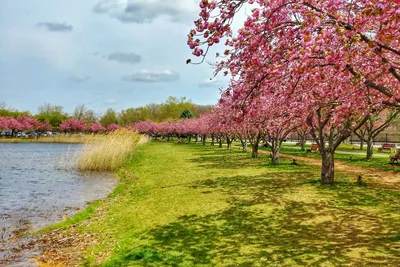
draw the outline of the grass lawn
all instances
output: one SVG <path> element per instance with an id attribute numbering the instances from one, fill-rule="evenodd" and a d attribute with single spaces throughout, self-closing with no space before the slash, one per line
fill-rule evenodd
<path id="1" fill-rule="evenodd" d="M 367 147 L 365 143 L 363 149 L 360 149 L 360 146 L 356 144 L 345 144 L 341 143 L 337 149 L 338 151 L 354 153 L 358 153 L 366 155 L 366 151 Z M 298 150 L 300 149 L 300 146 L 295 143 L 291 142 L 283 142 L 282 145 L 283 148 Z M 374 153 L 376 153 L 382 155 L 391 155 L 390 151 L 385 150 L 384 152 L 379 152 L 378 147 L 374 147 Z M 310 148 L 312 144 L 308 142 L 306 145 L 306 148 Z"/>
<path id="2" fill-rule="evenodd" d="M 340 145 L 337 150 L 338 151 L 335 155 L 335 159 L 346 163 L 353 166 L 358 166 L 362 167 L 373 168 L 386 171 L 391 171 L 400 172 L 400 164 L 390 164 L 389 156 L 396 153 L 384 152 L 378 152 L 376 147 L 374 150 L 374 155 L 372 160 L 366 160 L 366 150 L 350 149 L 351 145 Z M 291 144 L 283 144 L 282 146 L 281 153 L 321 159 L 318 152 L 307 153 L 306 151 L 300 151 L 299 146 L 295 147 Z M 266 148 L 259 148 L 266 151 L 270 151 L 270 149 Z M 307 144 L 307 148 L 311 147 Z"/>
<path id="3" fill-rule="evenodd" d="M 337 173 L 337 183 L 333 186 L 322 186 L 318 181 L 320 168 L 299 161 L 299 165 L 290 165 L 291 160 L 283 158 L 281 166 L 269 166 L 265 154 L 259 159 L 252 159 L 249 154 L 238 150 L 229 151 L 208 145 L 180 144 L 152 142 L 137 149 L 135 156 L 129 160 L 120 172 L 121 183 L 112 196 L 106 200 L 96 204 L 96 211 L 91 211 L 87 220 L 75 227 L 82 234 L 91 233 L 98 240 L 84 255 L 86 265 L 119 266 L 300 266 L 308 265 L 319 266 L 360 266 L 369 265 L 400 266 L 400 189 L 377 184 L 358 185 L 344 173 Z"/>

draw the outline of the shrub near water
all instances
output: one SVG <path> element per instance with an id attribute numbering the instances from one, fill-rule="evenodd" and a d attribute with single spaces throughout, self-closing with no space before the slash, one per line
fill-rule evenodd
<path id="1" fill-rule="evenodd" d="M 103 138 L 99 139 L 93 144 L 86 144 L 78 159 L 78 167 L 80 170 L 103 171 L 112 171 L 122 165 L 126 159 L 127 156 L 134 151 L 137 145 L 146 142 L 146 138 L 139 134 L 126 129 L 121 129 L 110 133 Z"/>

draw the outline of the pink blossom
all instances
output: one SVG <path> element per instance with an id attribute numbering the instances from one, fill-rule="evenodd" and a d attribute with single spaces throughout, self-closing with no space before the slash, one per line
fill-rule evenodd
<path id="1" fill-rule="evenodd" d="M 78 132 L 85 131 L 86 129 L 86 125 L 84 121 L 73 118 L 72 118 L 62 121 L 62 122 L 59 127 L 61 131 L 68 132 Z"/>
<path id="2" fill-rule="evenodd" d="M 107 126 L 106 131 L 110 132 L 113 131 L 118 130 L 120 127 L 116 124 L 111 124 Z"/>
<path id="3" fill-rule="evenodd" d="M 99 123 L 95 123 L 90 126 L 89 131 L 95 133 L 104 132 L 106 129 Z"/>

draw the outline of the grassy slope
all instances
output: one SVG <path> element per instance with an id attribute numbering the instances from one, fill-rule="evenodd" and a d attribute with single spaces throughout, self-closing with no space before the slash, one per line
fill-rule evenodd
<path id="1" fill-rule="evenodd" d="M 248 154 L 237 151 L 230 152 L 210 146 L 158 143 L 151 143 L 138 149 L 136 155 L 120 173 L 124 178 L 115 195 L 99 208 L 102 216 L 94 216 L 89 223 L 81 227 L 82 232 L 92 231 L 100 238 L 100 243 L 88 253 L 87 264 L 96 264 L 106 259 L 104 266 L 254 266 L 276 265 L 288 266 L 313 264 L 342 265 L 349 263 L 359 266 L 368 263 L 378 263 L 386 265 L 400 265 L 400 189 L 356 185 L 343 174 L 338 173 L 339 183 L 331 187 L 323 187 L 316 182 L 319 169 L 301 164 L 296 166 L 283 162 L 282 166 L 274 167 L 265 164 L 266 159 L 251 159 Z"/>

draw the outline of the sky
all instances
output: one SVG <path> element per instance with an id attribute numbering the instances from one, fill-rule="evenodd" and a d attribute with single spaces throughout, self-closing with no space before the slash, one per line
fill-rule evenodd
<path id="1" fill-rule="evenodd" d="M 64 111 L 71 113 L 76 106 L 83 104 L 97 112 L 103 112 L 109 108 L 118 110 L 145 105 L 149 103 L 160 103 L 166 100 L 168 96 L 185 97 L 198 104 L 215 104 L 219 96 L 219 88 L 228 86 L 227 78 L 220 75 L 210 80 L 213 76 L 213 69 L 207 62 L 200 65 L 187 65 L 186 60 L 193 57 L 186 43 L 188 31 L 192 28 L 200 10 L 198 6 L 199 0 L 35 0 L 0 0 L 0 102 L 4 102 L 10 107 L 20 110 L 27 110 L 37 114 L 37 106 L 48 103 L 64 106 Z M 215 58 L 209 57 L 210 62 Z"/>

